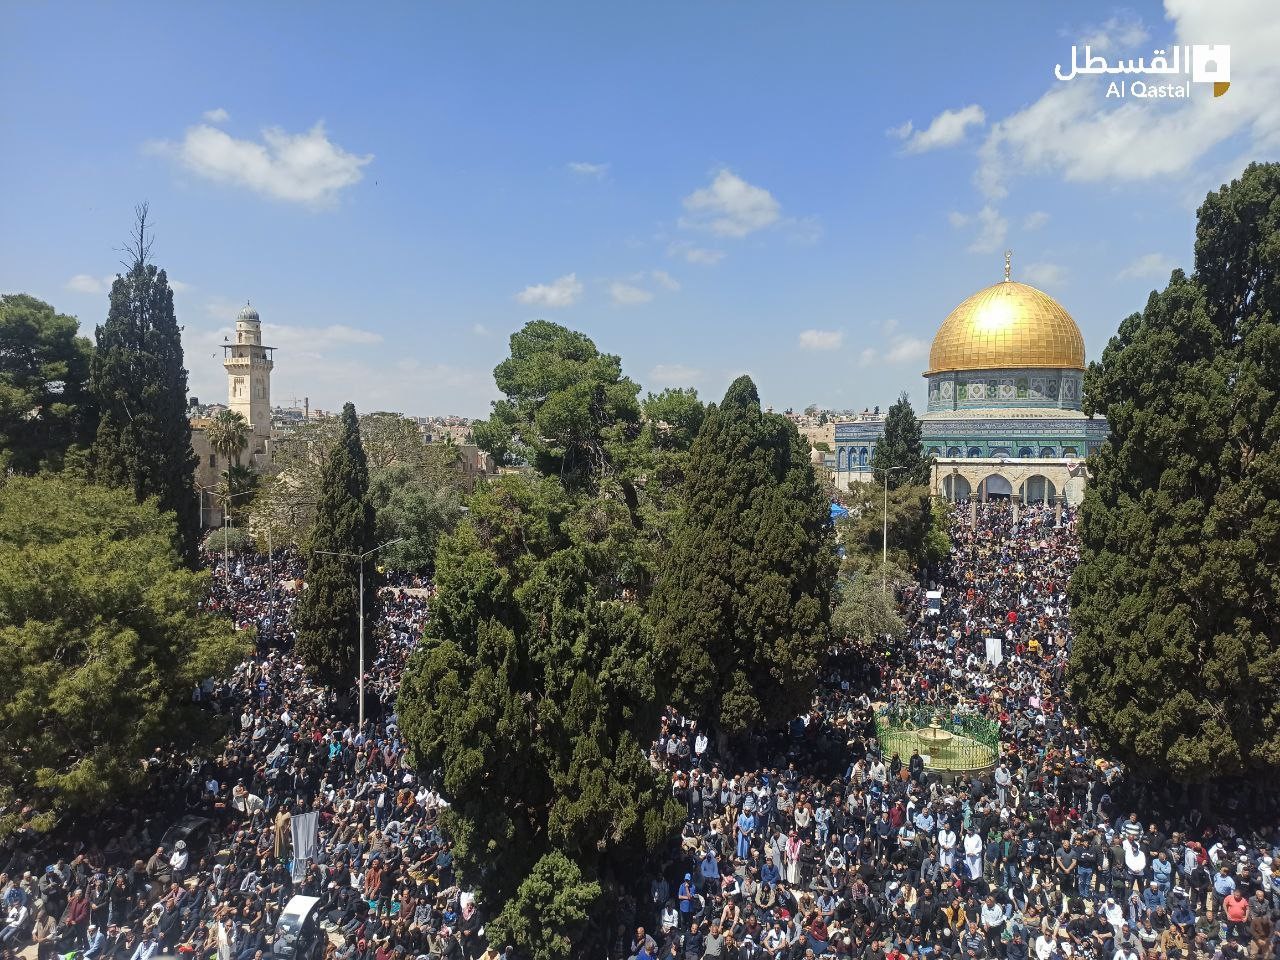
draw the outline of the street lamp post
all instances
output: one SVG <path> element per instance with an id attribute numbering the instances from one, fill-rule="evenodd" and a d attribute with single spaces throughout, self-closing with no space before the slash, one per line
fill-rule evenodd
<path id="1" fill-rule="evenodd" d="M 316 550 L 315 553 L 335 556 L 356 561 L 358 565 L 359 613 L 358 680 L 358 729 L 363 729 L 365 714 L 364 678 L 365 672 L 364 615 L 364 597 L 363 588 L 365 560 L 388 546 L 401 542 L 406 538 L 399 537 L 359 554 L 335 551 Z"/>
<path id="2" fill-rule="evenodd" d="M 872 467 L 872 472 L 882 472 L 884 476 L 884 505 L 882 551 L 882 592 L 887 594 L 887 533 L 888 483 L 890 474 L 897 471 L 906 470 L 907 466 L 891 466 L 880 468 Z"/>
<path id="3" fill-rule="evenodd" d="M 229 584 L 229 528 L 230 524 L 229 509 L 231 500 L 236 497 L 251 496 L 253 491 L 243 491 L 239 493 L 221 492 L 215 487 L 208 487 L 197 483 L 196 485 L 201 496 L 206 492 L 213 498 L 221 503 L 222 509 L 222 525 L 224 533 L 224 549 L 223 566 L 224 578 Z M 203 502 L 201 498 L 201 510 L 203 515 Z"/>

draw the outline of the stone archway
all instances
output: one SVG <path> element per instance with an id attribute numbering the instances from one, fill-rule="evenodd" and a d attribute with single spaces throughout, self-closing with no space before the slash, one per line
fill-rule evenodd
<path id="1" fill-rule="evenodd" d="M 995 499 L 1011 499 L 1013 495 L 1013 487 L 1009 479 L 999 473 L 992 473 L 983 478 L 979 486 L 979 495 L 982 500 Z"/>
<path id="2" fill-rule="evenodd" d="M 958 473 L 948 473 L 943 478 L 943 491 L 945 498 L 952 502 L 968 499 L 972 496 L 972 488 L 968 480 L 962 475 Z"/>
<path id="3" fill-rule="evenodd" d="M 1023 504 L 1046 504 L 1054 502 L 1057 495 L 1057 490 L 1053 482 L 1047 477 L 1042 474 L 1032 474 L 1020 485 L 1019 498 Z"/>

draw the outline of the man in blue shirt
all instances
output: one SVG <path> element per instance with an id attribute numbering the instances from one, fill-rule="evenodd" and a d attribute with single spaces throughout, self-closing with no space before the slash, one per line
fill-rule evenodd
<path id="1" fill-rule="evenodd" d="M 717 859 L 709 846 L 699 866 L 699 870 L 703 892 L 710 890 L 714 893 L 719 891 L 720 872 Z"/>
<path id="2" fill-rule="evenodd" d="M 693 898 L 695 892 L 691 874 L 686 873 L 678 890 L 679 910 L 679 920 L 681 929 L 687 929 L 693 906 Z"/>
<path id="3" fill-rule="evenodd" d="M 1225 899 L 1229 894 L 1235 890 L 1236 884 L 1234 879 L 1230 873 L 1229 867 L 1223 865 L 1215 876 L 1213 882 L 1214 891 L 1220 899 Z"/>
<path id="4" fill-rule="evenodd" d="M 159 950 L 160 942 L 152 928 L 148 931 L 131 956 L 130 960 L 152 960 Z"/>
<path id="5" fill-rule="evenodd" d="M 761 871 L 761 883 L 770 887 L 776 887 L 781 879 L 780 872 L 772 859 L 767 859 Z"/>

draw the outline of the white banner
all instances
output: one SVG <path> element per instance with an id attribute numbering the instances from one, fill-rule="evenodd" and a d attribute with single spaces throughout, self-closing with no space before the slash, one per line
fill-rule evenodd
<path id="1" fill-rule="evenodd" d="M 985 639 L 987 661 L 994 666 L 999 666 L 1003 660 L 1002 641 L 999 636 L 992 636 Z"/>

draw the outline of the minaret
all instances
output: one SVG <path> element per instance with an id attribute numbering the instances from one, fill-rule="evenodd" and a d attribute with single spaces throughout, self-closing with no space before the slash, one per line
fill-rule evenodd
<path id="1" fill-rule="evenodd" d="M 224 343 L 224 365 L 228 378 L 228 404 L 231 410 L 241 413 L 250 425 L 251 435 L 247 451 L 249 463 L 268 454 L 267 442 L 271 433 L 270 379 L 274 364 L 273 355 L 274 348 L 262 345 L 260 317 L 257 311 L 247 303 L 237 316 L 235 342 Z"/>

